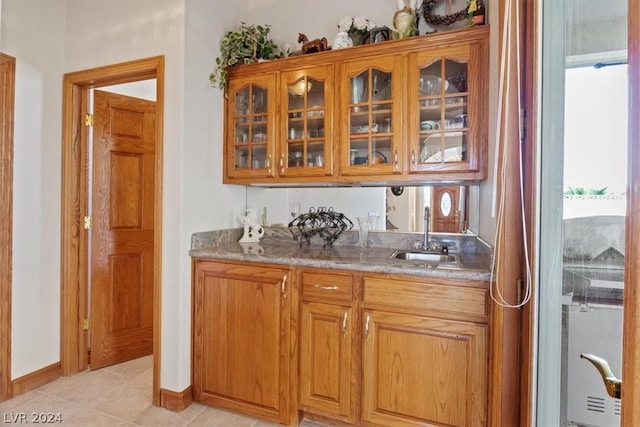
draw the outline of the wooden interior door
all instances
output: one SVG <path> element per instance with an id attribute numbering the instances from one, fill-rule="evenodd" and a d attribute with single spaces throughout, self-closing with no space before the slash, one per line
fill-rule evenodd
<path id="1" fill-rule="evenodd" d="M 92 189 L 91 266 L 90 312 L 91 316 L 90 343 L 90 368 L 95 369 L 153 353 L 153 340 L 154 204 L 156 134 L 155 136 L 155 102 L 95 90 L 94 95 L 94 128 Z"/>
<path id="2" fill-rule="evenodd" d="M 432 189 L 431 214 L 431 232 L 447 232 L 456 233 L 460 232 L 460 186 L 450 186 L 445 187 L 435 186 Z"/>

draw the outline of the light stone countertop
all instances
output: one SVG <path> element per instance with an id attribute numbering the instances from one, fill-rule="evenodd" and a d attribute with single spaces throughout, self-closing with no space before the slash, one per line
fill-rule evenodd
<path id="1" fill-rule="evenodd" d="M 197 258 L 257 262 L 323 268 L 364 271 L 380 273 L 413 275 L 468 280 L 490 281 L 491 249 L 474 236 L 444 235 L 432 234 L 431 237 L 450 247 L 450 253 L 458 253 L 464 267 L 447 268 L 437 267 L 421 262 L 406 261 L 390 258 L 396 249 L 411 249 L 413 242 L 421 238 L 421 234 L 386 232 L 370 232 L 370 246 L 362 249 L 357 245 L 358 231 L 345 231 L 333 245 L 323 249 L 323 243 L 320 239 L 312 240 L 311 245 L 298 245 L 287 228 L 275 227 L 265 227 L 265 234 L 260 243 L 237 243 L 242 234 L 242 229 L 231 229 L 198 233 L 193 234 L 189 256 Z"/>

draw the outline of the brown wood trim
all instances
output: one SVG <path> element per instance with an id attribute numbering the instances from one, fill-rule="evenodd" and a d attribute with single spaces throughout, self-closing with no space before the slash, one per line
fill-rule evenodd
<path id="1" fill-rule="evenodd" d="M 321 62 L 332 63 L 357 58 L 374 57 L 391 52 L 404 52 L 422 50 L 453 43 L 459 43 L 461 39 L 469 42 L 485 40 L 490 30 L 490 25 L 485 25 L 419 36 L 377 43 L 362 45 L 347 49 L 332 50 L 306 55 L 293 56 L 286 58 L 250 64 L 241 64 L 228 68 L 229 76 L 235 78 L 245 75 L 265 74 L 271 72 L 280 72 L 290 68 L 298 70 L 304 67 L 316 65 Z"/>
<path id="2" fill-rule="evenodd" d="M 160 389 L 160 398 L 161 404 L 160 406 L 170 411 L 176 412 L 180 412 L 184 410 L 190 406 L 193 402 L 193 398 L 192 387 L 190 386 L 184 390 L 180 392 L 176 392 L 164 389 Z"/>
<path id="3" fill-rule="evenodd" d="M 492 302 L 492 332 L 490 342 L 490 367 L 488 425 L 511 426 L 518 425 L 520 367 L 519 369 L 520 309 L 502 307 L 497 302 Z M 494 286 L 500 287 L 500 293 L 509 304 L 519 304 L 517 285 L 519 279 L 524 277 L 522 272 L 523 246 L 521 212 L 520 203 L 519 154 L 517 148 L 511 148 L 506 153 L 504 164 L 498 164 L 493 167 L 504 168 L 504 178 L 498 173 L 497 194 L 507 193 L 504 204 L 502 221 L 497 224 L 499 236 L 496 258 L 501 261 L 496 264 Z M 503 94 L 502 110 L 505 114 L 498 125 L 501 130 L 501 141 L 497 149 L 501 158 L 506 147 L 518 147 L 509 142 L 519 141 L 519 110 L 513 107 L 518 105 L 519 82 L 517 78 L 516 41 L 514 37 L 505 48 L 512 52 L 512 60 L 505 66 L 510 70 Z M 499 5 L 498 45 L 496 49 L 502 52 L 502 34 L 509 29 L 504 27 L 505 5 L 503 1 Z M 507 22 L 514 34 L 516 30 L 513 10 Z"/>
<path id="4" fill-rule="evenodd" d="M 524 121 L 525 132 L 524 153 L 524 169 L 531 172 L 525 175 L 525 210 L 527 229 L 528 246 L 531 265 L 537 265 L 535 258 L 535 237 L 538 233 L 535 221 L 535 214 L 537 210 L 536 197 L 537 192 L 534 166 L 537 162 L 535 149 L 538 138 L 537 125 L 538 121 L 537 102 L 539 90 L 537 83 L 537 67 L 539 63 L 539 54 L 537 42 L 540 36 L 538 29 L 539 17 L 538 13 L 540 0 L 536 0 L 523 3 L 524 21 L 522 38 L 525 45 L 520 58 L 523 68 L 523 88 L 521 88 L 526 113 Z M 534 381 L 533 372 L 535 361 L 533 356 L 534 352 L 534 327 L 535 303 L 537 292 L 532 288 L 531 302 L 522 308 L 521 344 L 520 354 L 521 364 L 519 410 L 519 426 L 531 426 L 533 422 L 532 403 L 534 398 L 532 385 Z M 523 272 L 528 267 L 523 264 Z M 532 282 L 536 275 L 532 272 Z"/>
<path id="5" fill-rule="evenodd" d="M 87 346 L 86 333 L 81 329 L 82 319 L 86 316 L 88 304 L 86 294 L 88 264 L 86 234 L 82 226 L 84 216 L 87 211 L 87 178 L 85 166 L 87 155 L 82 142 L 86 140 L 85 129 L 81 120 L 86 109 L 86 91 L 92 88 L 156 78 L 156 130 L 157 140 L 156 163 L 156 200 L 154 254 L 156 260 L 154 274 L 154 327 L 153 402 L 156 406 L 160 405 L 161 295 L 162 225 L 162 191 L 164 84 L 164 55 L 65 74 L 63 81 L 62 171 L 61 273 L 61 372 L 65 377 L 87 369 Z"/>
<path id="6" fill-rule="evenodd" d="M 38 388 L 61 377 L 61 367 L 60 363 L 55 363 L 18 378 L 13 381 L 13 388 L 14 396 L 17 396 Z"/>
<path id="7" fill-rule="evenodd" d="M 629 114 L 627 207 L 625 253 L 625 283 L 623 309 L 624 314 L 623 331 L 622 400 L 621 425 L 634 425 L 640 417 L 640 381 L 636 380 L 640 367 L 640 348 L 637 344 L 640 337 L 640 295 L 638 286 L 640 281 L 640 185 L 640 124 L 636 119 L 640 114 L 640 2 L 630 1 L 628 5 L 628 56 Z"/>
<path id="8" fill-rule="evenodd" d="M 13 191 L 13 144 L 15 81 L 15 69 L 16 63 L 15 58 L 0 53 L 0 175 L 0 402 L 12 398 L 11 365 L 11 315 L 12 255 Z"/>

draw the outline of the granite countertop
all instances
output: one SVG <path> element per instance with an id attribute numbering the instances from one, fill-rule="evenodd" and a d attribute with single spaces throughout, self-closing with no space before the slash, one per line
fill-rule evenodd
<path id="1" fill-rule="evenodd" d="M 345 231 L 332 246 L 324 248 L 322 242 L 312 240 L 311 245 L 300 246 L 292 237 L 287 228 L 267 227 L 260 243 L 237 243 L 242 234 L 242 229 L 233 229 L 195 233 L 192 237 L 190 256 L 200 258 L 258 262 L 324 268 L 365 271 L 381 273 L 414 275 L 469 280 L 490 280 L 491 250 L 474 236 L 432 235 L 433 239 L 438 240 L 449 247 L 451 252 L 459 254 L 463 267 L 442 268 L 420 262 L 404 261 L 390 258 L 396 249 L 408 249 L 412 247 L 412 243 L 420 238 L 420 234 L 387 232 L 371 232 L 369 248 L 360 248 L 357 244 L 357 231 Z"/>

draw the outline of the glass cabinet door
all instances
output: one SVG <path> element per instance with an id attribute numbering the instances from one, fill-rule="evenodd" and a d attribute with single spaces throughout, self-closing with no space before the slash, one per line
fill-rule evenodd
<path id="1" fill-rule="evenodd" d="M 468 46 L 464 46 L 459 49 L 449 49 L 441 54 L 434 52 L 425 53 L 415 62 L 417 70 L 412 71 L 412 83 L 417 94 L 414 113 L 410 114 L 410 128 L 414 136 L 410 157 L 410 171 L 419 171 L 466 170 L 470 169 L 469 160 L 475 157 L 474 136 L 471 131 L 476 125 L 477 116 L 470 110 L 472 94 L 469 89 L 468 77 L 470 73 L 470 50 Z"/>
<path id="2" fill-rule="evenodd" d="M 273 115 L 274 101 L 270 99 L 272 91 L 268 79 L 264 82 L 250 82 L 229 87 L 229 104 L 227 108 L 231 110 L 228 125 L 232 129 L 226 138 L 232 138 L 227 145 L 232 148 L 228 152 L 228 168 L 232 176 L 238 177 L 249 176 L 273 176 L 272 159 L 273 136 L 269 118 Z"/>
<path id="3" fill-rule="evenodd" d="M 346 77 L 348 93 L 342 92 L 342 96 L 347 98 L 348 111 L 347 120 L 347 138 L 342 160 L 343 174 L 387 174 L 401 171 L 399 159 L 400 124 L 401 98 L 399 94 L 401 89 L 399 72 L 401 68 L 396 62 L 396 57 L 388 57 L 376 62 L 376 66 L 371 66 L 371 61 L 367 61 L 368 67 L 358 67 L 358 63 L 349 64 L 353 72 L 348 71 Z"/>
<path id="4" fill-rule="evenodd" d="M 281 140 L 279 166 L 281 176 L 315 176 L 331 174 L 332 158 L 331 160 L 332 131 L 330 118 L 332 114 L 331 95 L 332 86 L 331 67 L 320 67 L 303 72 L 283 73 L 281 79 L 281 100 L 283 107 L 283 117 L 281 121 Z"/>

